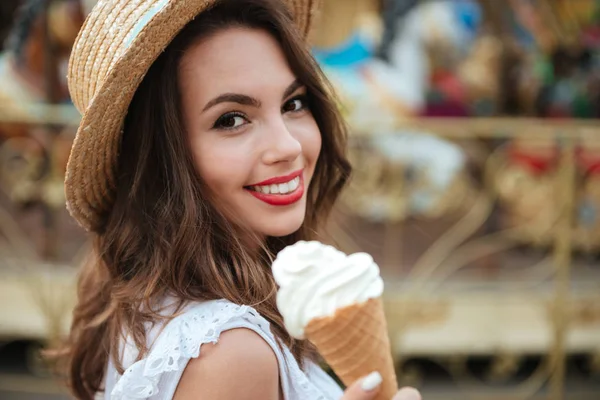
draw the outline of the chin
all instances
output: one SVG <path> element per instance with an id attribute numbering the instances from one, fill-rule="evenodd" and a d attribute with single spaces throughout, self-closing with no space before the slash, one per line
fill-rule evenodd
<path id="1" fill-rule="evenodd" d="M 267 212 L 263 209 L 252 212 L 248 209 L 243 210 L 247 221 L 245 225 L 251 230 L 261 236 L 268 237 L 281 237 L 289 235 L 299 230 L 305 221 L 306 211 L 306 201 L 304 199 L 290 208 L 270 208 Z"/>
<path id="2" fill-rule="evenodd" d="M 303 219 L 293 223 L 290 220 L 288 223 L 282 224 L 280 222 L 270 226 L 264 228 L 264 232 L 265 236 L 276 237 L 281 237 L 289 235 L 295 232 L 302 226 Z"/>
<path id="3" fill-rule="evenodd" d="M 263 223 L 259 230 L 262 234 L 266 236 L 277 237 L 281 237 L 289 235 L 297 231 L 303 224 L 305 216 L 303 212 L 301 215 L 291 215 L 286 217 L 282 216 L 278 218 L 271 218 Z"/>

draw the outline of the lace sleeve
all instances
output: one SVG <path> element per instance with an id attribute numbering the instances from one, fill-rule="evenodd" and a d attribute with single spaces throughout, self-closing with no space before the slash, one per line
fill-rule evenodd
<path id="1" fill-rule="evenodd" d="M 200 307 L 194 308 L 169 322 L 159 336 L 146 357 L 132 364 L 117 381 L 111 393 L 111 400 L 147 399 L 158 394 L 160 380 L 163 374 L 175 371 L 183 371 L 189 360 L 199 356 L 201 346 L 206 343 L 217 343 L 220 333 L 230 328 L 230 323 L 234 321 L 245 321 L 254 326 L 268 330 L 268 322 L 258 315 L 251 307 L 238 305 L 222 300 L 218 300 L 205 303 Z"/>
<path id="2" fill-rule="evenodd" d="M 271 332 L 269 322 L 251 307 L 237 305 L 225 300 L 214 300 L 193 305 L 167 324 L 159 335 L 145 358 L 132 363 L 117 380 L 108 397 L 111 400 L 138 400 L 142 399 L 159 400 L 171 400 L 180 378 L 189 360 L 200 356 L 201 346 L 206 343 L 217 343 L 221 333 L 229 329 L 248 328 L 259 334 L 270 346 L 276 354 L 279 365 L 281 386 L 285 400 L 322 400 L 339 398 L 341 394 L 340 388 L 319 387 L 312 382 L 302 370 L 287 347 L 279 345 L 277 339 Z M 323 381 L 324 377 L 316 382 Z"/>

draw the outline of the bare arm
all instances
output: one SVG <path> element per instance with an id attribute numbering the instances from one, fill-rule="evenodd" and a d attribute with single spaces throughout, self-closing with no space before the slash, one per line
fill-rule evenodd
<path id="1" fill-rule="evenodd" d="M 226 400 L 262 399 L 267 400 L 279 400 L 279 372 L 277 358 L 269 345 L 256 333 L 247 329 L 234 329 L 222 333 L 217 344 L 204 344 L 201 349 L 200 356 L 190 361 L 185 369 L 174 396 L 173 400 L 219 399 Z"/>

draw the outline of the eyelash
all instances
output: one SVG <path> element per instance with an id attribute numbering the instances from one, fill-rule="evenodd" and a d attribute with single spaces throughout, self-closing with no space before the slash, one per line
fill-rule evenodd
<path id="1" fill-rule="evenodd" d="M 308 107 L 308 98 L 307 94 L 300 94 L 290 99 L 286 102 L 282 108 L 283 109 L 287 105 L 295 101 L 300 100 L 302 104 L 301 108 L 297 110 L 287 111 L 289 112 L 293 112 L 295 113 L 303 111 L 307 109 Z"/>
<path id="2" fill-rule="evenodd" d="M 305 93 L 294 97 L 288 100 L 282 107 L 282 112 L 298 113 L 304 111 L 308 108 L 308 97 Z M 247 122 L 248 122 L 246 115 L 242 113 L 237 111 L 233 111 L 224 114 L 217 119 L 213 127 L 213 129 L 232 131 L 241 127 L 239 126 L 230 127 L 224 126 L 227 119 L 239 117 L 242 118 Z M 302 104 L 298 110 L 283 111 L 288 104 L 300 100 Z"/>
<path id="3" fill-rule="evenodd" d="M 229 127 L 225 126 L 224 122 L 231 118 L 239 117 L 242 118 L 247 121 L 246 117 L 243 113 L 235 111 L 233 112 L 229 112 L 225 114 L 224 114 L 218 118 L 213 127 L 214 129 L 223 130 L 234 130 L 238 128 L 239 127 Z"/>

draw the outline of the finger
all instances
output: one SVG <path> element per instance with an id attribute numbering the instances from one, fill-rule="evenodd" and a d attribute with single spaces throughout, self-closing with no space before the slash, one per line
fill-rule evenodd
<path id="1" fill-rule="evenodd" d="M 392 400 L 422 400 L 422 398 L 420 394 L 416 389 L 410 387 L 406 387 L 404 388 L 403 388 L 394 396 Z"/>
<path id="2" fill-rule="evenodd" d="M 339 400 L 369 400 L 374 399 L 378 392 L 382 381 L 382 376 L 378 372 L 374 372 L 359 380 L 346 389 L 344 396 Z"/>

